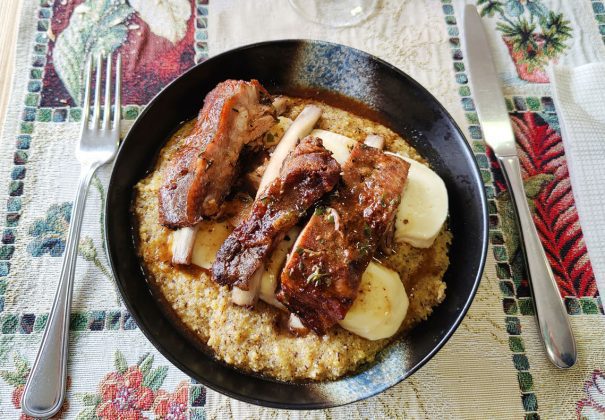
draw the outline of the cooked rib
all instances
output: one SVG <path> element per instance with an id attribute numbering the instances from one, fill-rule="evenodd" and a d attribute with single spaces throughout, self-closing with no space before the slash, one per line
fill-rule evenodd
<path id="1" fill-rule="evenodd" d="M 267 163 L 262 169 L 262 175 L 256 188 L 256 197 L 258 198 L 268 185 L 278 177 L 286 159 L 291 151 L 295 148 L 299 141 L 310 133 L 322 113 L 322 109 L 315 105 L 307 105 L 290 125 L 281 138 Z M 260 264 L 256 272 L 246 284 L 247 290 L 234 286 L 232 290 L 232 302 L 241 306 L 250 306 L 255 303 L 259 295 L 261 283 L 258 279 L 262 278 L 261 273 L 264 269 L 264 264 Z M 282 107 L 277 99 L 272 104 L 277 109 Z M 285 108 L 286 102 L 283 103 Z"/>
<path id="2" fill-rule="evenodd" d="M 391 255 L 393 252 L 393 240 L 395 228 L 395 218 L 393 218 L 390 224 L 387 228 L 384 235 L 380 241 L 379 248 L 383 254 L 387 255 Z M 364 144 L 381 150 L 384 149 L 385 140 L 382 136 L 373 134 L 369 134 L 364 141 Z"/>
<path id="3" fill-rule="evenodd" d="M 159 193 L 160 222 L 166 226 L 174 228 L 192 226 L 205 217 L 215 215 L 233 183 L 238 159 L 244 145 L 266 132 L 276 121 L 275 113 L 269 93 L 255 80 L 249 81 L 228 80 L 217 85 L 206 97 L 193 130 L 163 173 L 163 183 Z"/>
<path id="4" fill-rule="evenodd" d="M 330 195 L 325 206 L 317 209 L 299 236 L 281 274 L 281 285 L 277 297 L 290 311 L 298 316 L 304 325 L 320 334 L 324 333 L 339 320 L 343 319 L 356 297 L 361 278 L 375 252 L 380 240 L 390 227 L 395 216 L 407 176 L 409 164 L 401 159 L 387 155 L 375 148 L 357 143 L 343 167 L 343 176 L 338 188 Z"/>
<path id="5" fill-rule="evenodd" d="M 338 181 L 341 168 L 332 157 L 330 152 L 324 148 L 320 139 L 309 136 L 303 139 L 287 157 L 278 177 L 266 187 L 255 201 L 249 215 L 232 233 L 221 246 L 212 269 L 213 279 L 220 284 L 235 286 L 243 290 L 249 290 L 249 283 L 255 273 L 288 231 L 310 207 L 326 193 L 332 190 Z"/>

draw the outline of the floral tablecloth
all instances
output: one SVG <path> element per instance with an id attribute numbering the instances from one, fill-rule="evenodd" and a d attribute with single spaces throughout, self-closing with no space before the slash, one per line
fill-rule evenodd
<path id="1" fill-rule="evenodd" d="M 467 77 L 460 39 L 462 0 L 380 0 L 377 13 L 362 25 L 372 25 L 383 15 L 400 22 L 400 37 L 392 39 L 379 33 L 356 46 L 385 58 L 415 77 L 440 99 L 464 129 L 479 164 L 489 199 L 490 227 L 490 255 L 479 292 L 464 322 L 441 352 L 409 380 L 372 399 L 336 409 L 311 412 L 278 411 L 240 403 L 206 389 L 167 362 L 144 337 L 124 307 L 114 285 L 102 239 L 104 195 L 111 168 L 103 168 L 92 182 L 80 247 L 71 325 L 68 397 L 59 417 L 89 419 L 275 417 L 312 418 L 605 418 L 605 317 L 575 207 L 557 118 L 545 66 L 552 60 L 573 65 L 604 58 L 605 6 L 603 1 L 476 0 L 488 27 L 519 148 L 528 200 L 578 340 L 579 363 L 569 371 L 556 370 L 547 360 L 540 343 L 508 193 L 499 168 L 484 144 Z M 16 71 L 0 149 L 0 418 L 22 418 L 19 401 L 31 365 L 35 357 L 57 284 L 78 170 L 73 148 L 78 139 L 84 56 L 99 51 L 121 51 L 124 63 L 123 126 L 124 133 L 146 104 L 168 81 L 230 43 L 228 12 L 218 0 L 161 0 L 28 0 L 23 5 L 17 46 Z M 325 40 L 338 39 L 352 30 L 323 30 Z M 265 39 L 279 37 L 278 22 L 273 33 L 269 21 Z M 274 1 L 275 8 L 290 8 L 285 0 Z M 240 2 L 251 8 L 268 0 Z"/>

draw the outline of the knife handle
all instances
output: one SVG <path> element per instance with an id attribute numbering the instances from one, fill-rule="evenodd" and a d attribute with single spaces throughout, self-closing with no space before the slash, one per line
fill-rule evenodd
<path id="1" fill-rule="evenodd" d="M 538 235 L 525 194 L 518 156 L 506 156 L 498 158 L 504 173 L 509 189 L 512 193 L 511 200 L 514 206 L 518 226 L 531 289 L 540 333 L 548 356 L 554 365 L 560 368 L 570 368 L 576 363 L 577 357 L 576 345 L 570 323 L 557 285 L 553 273 Z"/>

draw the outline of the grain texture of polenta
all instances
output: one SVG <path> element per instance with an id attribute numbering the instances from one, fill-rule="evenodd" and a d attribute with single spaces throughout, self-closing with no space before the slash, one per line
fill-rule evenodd
<path id="1" fill-rule="evenodd" d="M 334 328 L 323 337 L 312 333 L 300 338 L 279 329 L 280 311 L 260 301 L 253 310 L 233 305 L 230 301 L 230 290 L 214 283 L 205 272 L 184 269 L 171 265 L 169 248 L 170 230 L 158 223 L 158 191 L 161 185 L 161 168 L 168 163 L 191 126 L 186 124 L 161 150 L 154 172 L 137 184 L 133 208 L 137 223 L 139 253 L 154 288 L 161 293 L 172 310 L 190 332 L 213 351 L 215 357 L 243 370 L 256 372 L 283 380 L 331 380 L 353 371 L 363 363 L 372 361 L 378 352 L 393 339 L 369 341 L 339 327 Z M 433 308 L 445 298 L 445 283 L 441 280 L 449 262 L 447 253 L 451 237 L 450 231 L 443 229 L 430 249 L 418 249 L 406 244 L 398 245 L 395 253 L 381 262 L 399 273 L 409 296 L 410 306 L 400 331 L 401 335 L 429 316 Z M 423 158 L 399 136 L 384 126 L 322 103 L 312 102 L 323 108 L 323 115 L 315 127 L 336 132 L 362 142 L 368 134 L 380 134 L 385 138 L 387 149 L 423 162 Z M 294 119 L 306 104 L 312 101 L 291 98 L 286 116 Z"/>

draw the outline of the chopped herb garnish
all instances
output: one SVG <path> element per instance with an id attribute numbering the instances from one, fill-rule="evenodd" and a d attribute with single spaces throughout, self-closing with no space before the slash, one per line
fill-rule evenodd
<path id="1" fill-rule="evenodd" d="M 320 285 L 323 280 L 327 285 L 329 285 L 329 281 L 324 281 L 323 279 L 329 275 L 326 273 L 322 273 L 320 272 L 320 268 L 318 266 L 314 266 L 313 271 L 307 278 L 306 281 L 307 284 L 314 284 L 316 287 Z"/>
<path id="2" fill-rule="evenodd" d="M 327 217 L 327 221 L 332 224 L 336 223 L 335 222 L 334 216 L 332 213 Z"/>
<path id="3" fill-rule="evenodd" d="M 265 196 L 260 199 L 261 203 L 265 204 L 266 205 L 269 201 L 269 197 L 267 196 Z"/>
<path id="4" fill-rule="evenodd" d="M 322 206 L 318 206 L 315 210 L 314 214 L 320 216 L 325 214 L 326 212 L 326 208 Z"/>
<path id="5" fill-rule="evenodd" d="M 390 200 L 390 205 L 394 205 L 398 202 L 397 201 L 395 198 Z"/>
<path id="6" fill-rule="evenodd" d="M 364 256 L 368 254 L 370 247 L 368 242 L 357 242 L 356 245 L 357 249 L 359 250 L 362 256 Z"/>
<path id="7" fill-rule="evenodd" d="M 370 236 L 372 231 L 371 230 L 370 226 L 366 223 L 364 221 L 364 235 L 368 237 Z"/>
<path id="8" fill-rule="evenodd" d="M 299 255 L 303 255 L 301 254 L 305 253 L 311 256 L 315 256 L 320 255 L 320 252 L 308 249 L 307 248 L 297 247 L 298 248 L 294 251 Z"/>

